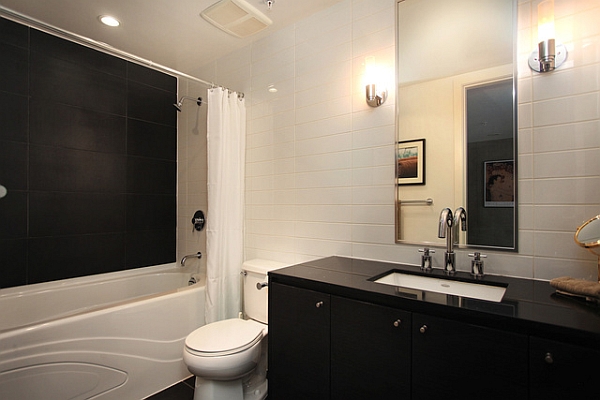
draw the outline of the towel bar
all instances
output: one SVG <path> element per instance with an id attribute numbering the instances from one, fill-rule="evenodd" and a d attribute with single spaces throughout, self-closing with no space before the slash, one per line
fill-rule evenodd
<path id="1" fill-rule="evenodd" d="M 428 198 L 424 200 L 399 200 L 399 203 L 403 205 L 410 204 L 416 204 L 433 205 L 433 200 L 432 198 Z"/>

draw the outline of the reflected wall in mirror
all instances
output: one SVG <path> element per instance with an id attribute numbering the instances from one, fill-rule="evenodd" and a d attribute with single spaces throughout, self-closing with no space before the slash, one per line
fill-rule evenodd
<path id="1" fill-rule="evenodd" d="M 427 143 L 425 158 L 426 185 L 396 185 L 396 242 L 444 246 L 445 242 L 437 237 L 440 210 L 447 207 L 453 210 L 461 206 L 466 208 L 468 230 L 455 237 L 462 246 L 516 250 L 516 144 L 515 80 L 516 0 L 398 0 L 397 5 L 397 120 L 397 142 L 425 139 Z M 434 199 L 433 205 L 416 200 Z"/>

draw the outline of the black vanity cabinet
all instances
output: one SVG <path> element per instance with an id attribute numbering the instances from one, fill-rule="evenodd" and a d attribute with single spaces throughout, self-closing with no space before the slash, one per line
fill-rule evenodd
<path id="1" fill-rule="evenodd" d="M 434 296 L 409 296 L 389 286 L 373 282 L 373 278 L 397 269 L 418 273 L 418 267 L 339 257 L 329 257 L 269 272 L 269 400 L 316 399 L 412 399 L 416 400 L 431 399 L 579 399 L 598 398 L 597 364 L 600 359 L 600 308 L 556 296 L 554 289 L 546 282 L 506 277 L 490 277 L 489 281 L 508 285 L 505 302 L 498 303 Z M 465 273 L 457 278 L 470 279 Z"/>
<path id="2" fill-rule="evenodd" d="M 600 360 L 600 351 L 560 342 L 536 337 L 530 337 L 530 393 L 532 399 L 586 399 L 599 398 L 597 365 Z"/>
<path id="3" fill-rule="evenodd" d="M 331 296 L 331 399 L 337 400 L 360 399 L 391 399 L 410 398 L 410 369 L 411 339 L 410 335 L 411 321 L 409 312 L 335 296 Z"/>
<path id="4" fill-rule="evenodd" d="M 528 399 L 528 339 L 526 335 L 517 334 L 421 314 L 413 313 L 412 328 L 412 400 L 449 398 L 472 399 Z"/>
<path id="5" fill-rule="evenodd" d="M 330 295 L 310 290 L 274 283 L 269 283 L 269 312 L 268 361 L 269 399 L 294 400 L 324 400 L 330 398 L 329 388 L 330 382 Z"/>
<path id="6" fill-rule="evenodd" d="M 269 289 L 269 398 L 290 400 L 297 399 L 363 399 L 372 398 L 383 399 L 410 398 L 410 313 L 399 310 L 271 282 Z"/>

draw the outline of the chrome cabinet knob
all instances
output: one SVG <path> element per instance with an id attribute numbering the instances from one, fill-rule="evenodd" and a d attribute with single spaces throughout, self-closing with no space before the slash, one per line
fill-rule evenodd
<path id="1" fill-rule="evenodd" d="M 398 327 L 400 326 L 402 321 L 399 319 L 395 321 L 394 320 L 393 325 L 394 327 Z"/>
<path id="2" fill-rule="evenodd" d="M 545 354 L 544 361 L 548 364 L 552 364 L 554 360 L 553 361 L 553 357 L 552 353 L 549 352 Z"/>
<path id="3" fill-rule="evenodd" d="M 316 308 L 320 308 L 324 304 L 323 301 L 320 301 L 316 303 Z"/>
<path id="4" fill-rule="evenodd" d="M 424 325 L 420 327 L 419 331 L 422 335 L 423 334 L 427 331 L 428 328 L 427 325 Z"/>

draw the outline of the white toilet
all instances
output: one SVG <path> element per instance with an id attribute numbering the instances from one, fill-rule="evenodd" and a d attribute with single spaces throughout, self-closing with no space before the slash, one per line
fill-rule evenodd
<path id="1" fill-rule="evenodd" d="M 243 279 L 243 295 L 244 319 L 234 318 L 207 324 L 197 329 L 186 337 L 183 359 L 187 367 L 196 377 L 194 400 L 263 400 L 267 394 L 267 382 L 266 378 L 267 360 L 266 354 L 267 350 L 268 288 L 260 286 L 266 283 L 268 272 L 286 266 L 285 264 L 268 260 L 257 259 L 244 262 L 242 267 Z"/>

